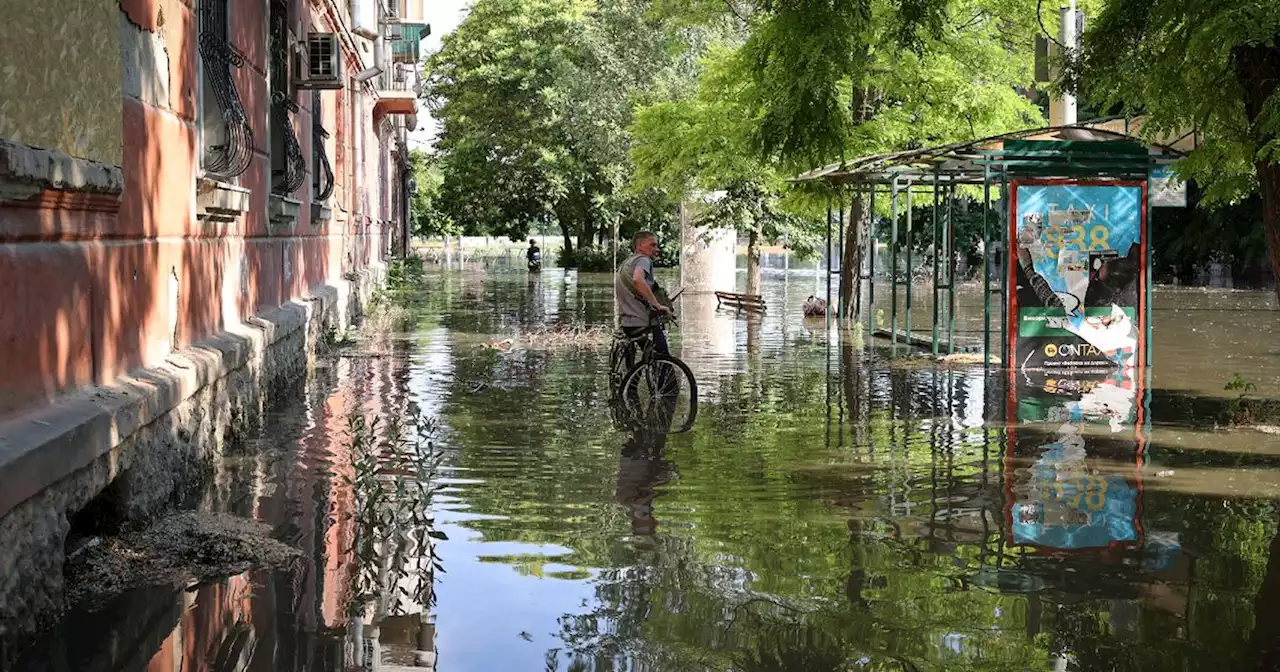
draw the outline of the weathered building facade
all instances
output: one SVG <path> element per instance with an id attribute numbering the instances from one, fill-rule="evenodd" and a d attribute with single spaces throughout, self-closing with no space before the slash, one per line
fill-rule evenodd
<path id="1" fill-rule="evenodd" d="M 78 512 L 102 492 L 126 493 L 122 516 L 145 515 L 178 496 L 182 479 L 173 472 L 208 461 L 261 406 L 267 383 L 299 373 L 316 344 L 351 320 L 394 247 L 405 241 L 407 137 L 416 120 L 418 42 L 425 34 L 420 0 L 44 0 L 32 4 L 7 0 L 5 39 L 0 42 L 0 282 L 9 290 L 0 320 L 0 530 L 7 543 L 0 551 L 0 641 L 25 630 L 60 606 L 63 547 Z"/>

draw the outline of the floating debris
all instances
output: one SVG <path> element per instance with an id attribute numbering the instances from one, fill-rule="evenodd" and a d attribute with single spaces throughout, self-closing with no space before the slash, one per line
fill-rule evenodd
<path id="1" fill-rule="evenodd" d="M 803 314 L 807 317 L 825 316 L 827 312 L 827 301 L 823 299 L 810 295 L 803 304 Z"/>
<path id="2" fill-rule="evenodd" d="M 590 348 L 606 345 L 612 340 L 614 331 L 611 327 L 603 325 L 557 324 L 519 333 L 514 337 L 506 338 L 481 344 L 480 348 L 508 352 L 523 350 L 550 350 L 569 347 L 574 348 Z"/>
<path id="3" fill-rule="evenodd" d="M 260 522 L 227 514 L 180 512 L 162 519 L 147 529 L 86 544 L 70 557 L 66 567 L 68 604 L 93 609 L 103 606 L 112 599 L 136 589 L 151 586 L 169 586 L 179 588 L 194 582 L 202 582 L 235 575 L 254 568 L 277 568 L 288 564 L 302 555 L 300 551 L 270 537 L 271 526 Z"/>

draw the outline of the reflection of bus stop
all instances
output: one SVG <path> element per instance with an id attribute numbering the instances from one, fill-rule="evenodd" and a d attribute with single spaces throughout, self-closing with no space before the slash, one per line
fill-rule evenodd
<path id="1" fill-rule="evenodd" d="M 1128 124 L 1115 119 L 1022 131 L 947 145 L 868 156 L 816 169 L 792 178 L 794 183 L 824 185 L 830 195 L 826 241 L 828 253 L 826 296 L 842 323 L 850 317 L 865 322 L 870 331 L 889 340 L 894 347 L 901 343 L 927 348 L 935 356 L 967 351 L 984 353 L 985 361 L 1008 360 L 1010 290 L 1006 264 L 1011 180 L 1030 177 L 1042 180 L 1111 179 L 1150 182 L 1154 171 L 1180 157 L 1193 139 L 1182 138 L 1170 145 L 1147 144 L 1129 134 Z M 980 324 L 958 329 L 955 229 L 958 189 L 980 190 L 982 199 L 982 312 Z M 850 278 L 840 283 L 836 296 L 832 297 L 831 277 L 842 274 L 832 263 L 832 240 L 850 256 L 849 237 L 865 252 L 844 262 L 857 261 L 857 280 L 866 282 L 865 292 Z M 916 235 L 922 233 L 912 213 L 921 200 L 932 208 L 929 219 L 932 247 L 925 268 L 916 269 Z M 927 273 L 930 319 L 927 331 L 918 330 L 912 320 L 917 298 L 913 280 L 918 269 Z M 875 255 L 882 243 L 890 256 L 888 290 L 877 287 Z M 888 295 L 887 324 L 877 324 L 877 290 Z M 872 216 L 853 223 L 854 212 L 870 212 Z M 998 333 L 1000 349 L 992 350 L 992 332 Z M 1146 282 L 1150 283 L 1151 255 L 1147 255 Z M 877 212 L 888 210 L 887 222 Z"/>

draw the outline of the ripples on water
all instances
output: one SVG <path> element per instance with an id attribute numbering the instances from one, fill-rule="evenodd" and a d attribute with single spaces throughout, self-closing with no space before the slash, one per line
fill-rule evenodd
<path id="1" fill-rule="evenodd" d="M 1276 541 L 1280 437 L 1211 425 L 1231 399 L 1221 386 L 1238 370 L 1271 396 L 1280 386 L 1278 347 L 1255 336 L 1280 327 L 1270 296 L 1164 290 L 1157 309 L 1155 389 L 1123 422 L 1081 421 L 1081 394 L 1054 380 L 1008 394 L 1003 376 L 986 377 L 981 369 L 946 370 L 843 342 L 820 321 L 802 319 L 799 306 L 816 285 L 813 275 L 770 276 L 766 288 L 771 310 L 762 320 L 715 312 L 714 299 L 690 295 L 683 300 L 674 346 L 695 372 L 704 395 L 695 431 L 662 439 L 618 433 L 609 423 L 604 349 L 502 352 L 483 345 L 547 323 L 612 320 L 609 279 L 550 270 L 533 279 L 521 273 L 435 272 L 411 303 L 411 328 L 373 335 L 347 356 L 321 362 L 310 382 L 267 420 L 253 445 L 223 466 L 201 505 L 270 520 L 281 537 L 304 548 L 308 559 L 292 572 L 247 574 L 180 594 L 159 590 L 124 600 L 106 617 L 70 617 L 62 641 L 88 642 L 59 669 L 101 669 L 127 658 L 146 670 L 343 670 L 371 659 L 412 665 L 415 649 L 436 651 L 439 670 L 660 670 L 1257 669 L 1280 632 L 1280 541 Z M 410 400 L 443 423 L 436 441 L 445 454 L 434 506 L 445 573 L 437 576 L 438 603 L 426 610 L 395 595 L 364 602 L 351 586 L 361 562 L 351 556 L 346 415 L 400 412 Z"/>

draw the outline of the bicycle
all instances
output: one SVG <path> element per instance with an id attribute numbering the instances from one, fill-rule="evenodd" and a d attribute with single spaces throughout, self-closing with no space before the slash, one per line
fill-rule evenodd
<path id="1" fill-rule="evenodd" d="M 633 337 L 620 330 L 615 333 L 610 355 L 610 381 L 615 422 L 625 425 L 641 425 L 644 429 L 665 433 L 682 433 L 691 429 L 697 415 L 697 385 L 691 370 L 683 361 L 671 355 L 658 353 L 652 335 L 653 329 L 663 329 L 666 322 L 674 322 L 674 317 L 660 317 L 645 332 Z"/>

